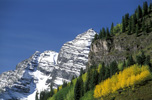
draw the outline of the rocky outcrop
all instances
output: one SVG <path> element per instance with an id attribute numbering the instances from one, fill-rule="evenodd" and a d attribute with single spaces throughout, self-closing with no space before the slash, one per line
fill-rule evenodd
<path id="1" fill-rule="evenodd" d="M 131 35 L 123 34 L 121 34 L 112 38 L 107 40 L 103 39 L 102 40 L 100 39 L 97 40 L 91 44 L 91 48 L 90 50 L 88 63 L 90 67 L 92 65 L 97 65 L 102 62 L 106 62 L 104 63 L 108 64 L 113 61 L 118 61 L 116 62 L 122 61 L 128 57 L 128 55 L 132 54 L 132 55 L 136 54 L 140 51 L 143 50 L 147 52 L 152 54 L 152 52 L 149 50 L 151 49 L 147 50 L 145 49 L 151 48 L 152 38 L 152 34 L 148 33 L 150 34 L 144 35 L 142 32 L 137 38 L 135 34 Z"/>

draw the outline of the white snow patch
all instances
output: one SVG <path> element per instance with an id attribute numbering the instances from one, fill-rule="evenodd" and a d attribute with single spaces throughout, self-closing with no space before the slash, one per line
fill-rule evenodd
<path id="1" fill-rule="evenodd" d="M 35 79 L 36 86 L 36 90 L 31 94 L 27 97 L 27 100 L 34 100 L 35 99 L 36 91 L 39 93 L 44 90 L 48 90 L 49 84 L 46 85 L 47 78 L 48 79 L 52 77 L 48 76 L 37 70 L 37 72 L 36 70 L 33 74 Z M 24 99 L 23 98 L 23 100 L 24 100 Z"/>

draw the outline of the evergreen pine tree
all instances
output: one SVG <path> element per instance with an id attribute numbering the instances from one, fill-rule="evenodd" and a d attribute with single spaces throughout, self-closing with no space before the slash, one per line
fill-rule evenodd
<path id="1" fill-rule="evenodd" d="M 129 13 L 128 13 L 126 14 L 125 15 L 125 24 L 126 30 L 127 30 L 129 23 Z"/>
<path id="2" fill-rule="evenodd" d="M 106 28 L 106 39 L 109 39 L 110 37 L 110 35 L 109 28 Z"/>
<path id="3" fill-rule="evenodd" d="M 138 5 L 138 11 L 137 15 L 138 21 L 141 17 L 142 19 L 142 9 L 140 5 Z"/>
<path id="4" fill-rule="evenodd" d="M 98 34 L 95 34 L 94 39 L 95 40 L 97 40 L 99 38 Z"/>
<path id="5" fill-rule="evenodd" d="M 67 82 L 65 81 L 63 81 L 62 89 L 63 88 L 67 86 Z"/>
<path id="6" fill-rule="evenodd" d="M 149 13 L 151 13 L 152 11 L 152 3 L 150 3 L 149 8 Z"/>
<path id="7" fill-rule="evenodd" d="M 84 94 L 84 86 L 83 81 L 81 76 L 79 79 L 79 81 L 81 86 L 80 87 L 80 96 L 82 97 Z"/>
<path id="8" fill-rule="evenodd" d="M 142 60 L 141 56 L 137 55 L 136 58 L 136 62 L 140 65 L 142 65 Z"/>
<path id="9" fill-rule="evenodd" d="M 114 28 L 114 23 L 112 22 L 110 31 L 110 35 L 113 36 L 114 34 L 114 30 L 113 32 Z"/>
<path id="10" fill-rule="evenodd" d="M 151 65 L 150 60 L 150 56 L 149 55 L 147 56 L 146 57 L 144 64 L 150 66 Z"/>
<path id="11" fill-rule="evenodd" d="M 106 33 L 110 35 L 109 28 L 107 26 L 106 31 Z"/>
<path id="12" fill-rule="evenodd" d="M 143 3 L 143 14 L 144 16 L 148 14 L 148 5 L 146 1 Z"/>
<path id="13" fill-rule="evenodd" d="M 132 18 L 130 18 L 128 28 L 128 35 L 130 35 L 132 30 Z"/>
<path id="14" fill-rule="evenodd" d="M 132 27 L 131 25 L 132 29 L 132 33 L 135 33 L 136 27 L 136 22 L 137 20 L 136 15 L 135 13 L 132 17 Z"/>
<path id="15" fill-rule="evenodd" d="M 141 54 L 136 56 L 136 60 L 139 65 L 141 65 L 145 64 L 146 57 L 143 51 L 141 51 Z"/>
<path id="16" fill-rule="evenodd" d="M 145 64 L 149 66 L 150 71 L 152 72 L 152 65 L 150 61 L 150 55 L 149 55 L 146 57 Z"/>
<path id="17" fill-rule="evenodd" d="M 145 57 L 144 51 L 141 51 L 141 53 L 142 63 L 141 61 L 142 65 L 145 63 L 146 55 Z"/>
<path id="18" fill-rule="evenodd" d="M 126 28 L 125 27 L 125 20 L 123 15 L 122 20 L 122 32 L 125 32 Z"/>
<path id="19" fill-rule="evenodd" d="M 51 83 L 50 88 L 50 96 L 52 97 L 54 94 L 53 85 Z"/>
<path id="20" fill-rule="evenodd" d="M 59 85 L 57 88 L 57 93 L 59 90 Z"/>
<path id="21" fill-rule="evenodd" d="M 106 79 L 110 77 L 110 69 L 107 67 L 109 66 L 105 67 L 105 74 L 104 79 Z"/>
<path id="22" fill-rule="evenodd" d="M 47 100 L 50 96 L 50 92 L 44 91 L 44 95 L 43 100 Z"/>
<path id="23" fill-rule="evenodd" d="M 80 88 L 79 79 L 77 79 L 74 90 L 74 98 L 75 100 L 79 100 L 81 96 L 80 93 Z"/>
<path id="24" fill-rule="evenodd" d="M 80 75 L 81 77 L 84 73 L 84 71 L 82 67 L 80 70 Z"/>
<path id="25" fill-rule="evenodd" d="M 92 69 L 88 69 L 87 74 L 86 82 L 85 83 L 85 92 L 89 91 L 91 88 L 90 89 L 91 85 L 90 87 L 91 79 L 91 75 L 92 77 L 91 70 Z"/>
<path id="26" fill-rule="evenodd" d="M 102 28 L 102 35 L 104 39 L 106 37 L 106 33 L 105 28 Z"/>
<path id="27" fill-rule="evenodd" d="M 38 92 L 36 92 L 35 100 L 39 100 L 38 97 Z"/>
<path id="28" fill-rule="evenodd" d="M 44 100 L 45 94 L 44 90 L 43 92 L 42 90 L 40 93 L 40 100 Z"/>
<path id="29" fill-rule="evenodd" d="M 136 8 L 134 14 L 137 14 L 138 12 L 138 8 Z"/>
<path id="30" fill-rule="evenodd" d="M 102 31 L 100 29 L 99 35 L 99 39 L 102 39 L 103 38 L 102 33 Z"/>
<path id="31" fill-rule="evenodd" d="M 73 81 L 75 78 L 73 74 L 71 81 L 71 84 L 69 85 L 73 85 L 72 79 Z"/>
<path id="32" fill-rule="evenodd" d="M 97 70 L 94 70 L 93 73 L 92 78 L 91 76 L 90 88 L 93 90 L 96 84 L 97 86 L 98 82 L 98 74 Z"/>
<path id="33" fill-rule="evenodd" d="M 113 61 L 110 65 L 110 76 L 111 78 L 113 74 L 114 75 L 118 70 L 118 66 L 116 61 Z"/>
<path id="34" fill-rule="evenodd" d="M 85 89 L 84 87 L 85 91 L 83 92 L 86 92 L 90 90 L 89 85 L 90 81 L 88 79 L 88 77 L 85 83 Z"/>
<path id="35" fill-rule="evenodd" d="M 124 59 L 123 64 L 123 68 L 127 67 L 126 66 L 126 61 Z"/>
<path id="36" fill-rule="evenodd" d="M 84 91 L 83 86 L 83 81 L 81 75 L 77 80 L 75 85 L 74 92 L 74 98 L 75 100 L 79 100 L 83 95 L 84 92 L 82 91 Z"/>
<path id="37" fill-rule="evenodd" d="M 131 66 L 131 65 L 135 64 L 135 62 L 131 54 L 127 60 L 127 67 Z"/>
<path id="38" fill-rule="evenodd" d="M 85 92 L 89 91 L 90 90 L 90 86 L 91 74 L 91 70 L 88 70 L 87 75 L 87 76 L 85 84 Z"/>

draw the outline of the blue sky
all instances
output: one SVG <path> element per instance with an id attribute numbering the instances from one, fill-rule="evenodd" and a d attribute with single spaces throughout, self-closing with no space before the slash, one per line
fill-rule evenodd
<path id="1" fill-rule="evenodd" d="M 51 50 L 59 52 L 62 45 L 66 42 L 74 39 L 78 34 L 82 33 L 92 27 L 97 33 L 103 27 L 110 27 L 113 21 L 115 25 L 121 22 L 121 19 L 124 14 L 128 13 L 132 14 L 137 6 L 143 4 L 144 0 L 0 0 L 0 73 L 6 71 L 15 69 L 16 65 L 23 60 L 28 58 L 36 51 L 42 52 L 46 50 Z"/>

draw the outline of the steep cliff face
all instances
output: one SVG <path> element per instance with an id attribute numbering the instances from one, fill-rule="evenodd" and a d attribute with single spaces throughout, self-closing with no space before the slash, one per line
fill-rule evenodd
<path id="1" fill-rule="evenodd" d="M 29 58 L 23 61 L 17 65 L 16 70 L 5 72 L 0 75 L 0 100 L 9 100 L 7 99 L 14 100 L 34 100 L 35 98 L 36 91 L 41 92 L 39 91 L 45 90 L 49 90 L 49 86 L 53 83 L 53 88 L 57 88 L 57 86 L 62 85 L 64 80 L 65 81 L 70 81 L 73 75 L 78 77 L 80 69 L 81 68 L 85 69 L 86 68 L 86 64 L 88 60 L 88 56 L 90 49 L 91 42 L 93 38 L 96 33 L 93 29 L 89 29 L 89 30 L 77 36 L 75 39 L 64 44 L 61 49 L 59 54 L 56 52 L 48 50 L 41 53 L 37 51 Z"/>
<path id="2" fill-rule="evenodd" d="M 90 48 L 91 42 L 93 38 L 96 33 L 94 30 L 90 29 L 89 30 L 79 35 L 72 41 L 70 41 L 64 44 L 61 49 L 58 57 L 58 65 L 61 69 L 63 68 L 68 72 L 72 72 L 76 74 L 78 77 L 80 69 L 81 68 L 85 69 L 86 68 L 86 64 L 88 60 L 88 54 L 90 50 Z"/>
<path id="3" fill-rule="evenodd" d="M 93 43 L 91 45 L 89 56 L 88 64 L 91 66 L 92 65 L 97 65 L 102 62 L 104 61 L 107 65 L 108 64 L 114 60 L 118 62 L 118 61 L 122 61 L 127 58 L 128 55 L 133 54 L 131 55 L 137 54 L 137 53 L 142 50 L 147 52 L 144 52 L 151 55 L 152 53 L 151 51 L 152 47 L 152 34 L 150 33 L 146 35 L 145 36 L 142 32 L 139 37 L 135 37 L 137 36 L 134 34 L 133 35 L 121 34 L 112 38 L 107 40 L 104 39 L 100 40 L 102 39 L 97 40 Z"/>

